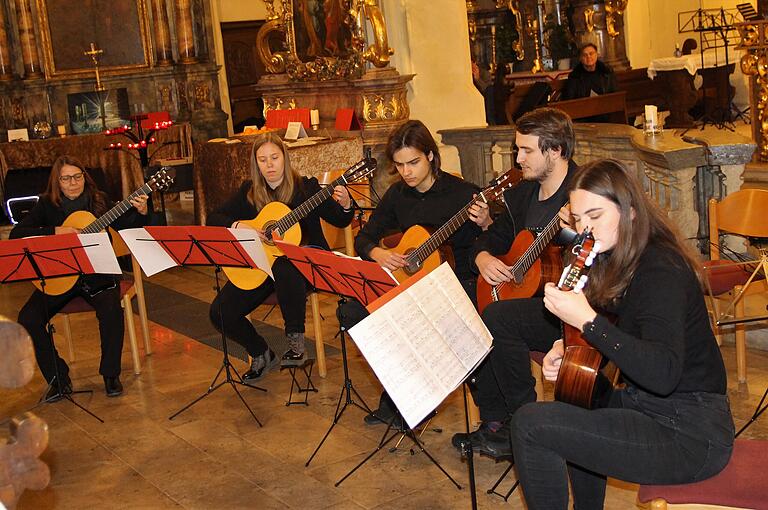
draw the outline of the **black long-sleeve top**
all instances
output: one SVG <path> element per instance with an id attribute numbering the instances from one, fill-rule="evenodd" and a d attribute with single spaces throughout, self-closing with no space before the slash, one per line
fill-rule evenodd
<path id="1" fill-rule="evenodd" d="M 55 227 L 61 226 L 68 216 L 61 206 L 56 206 L 50 199 L 48 195 L 43 195 L 37 203 L 23 219 L 14 227 L 9 235 L 10 239 L 34 236 L 55 234 Z M 116 230 L 141 227 L 147 224 L 147 216 L 139 214 L 135 208 L 130 208 L 127 212 L 116 219 L 110 226 Z M 105 212 L 114 205 L 103 192 L 98 191 L 107 206 Z M 89 204 L 87 209 L 98 217 L 94 210 L 93 206 Z"/>
<path id="2" fill-rule="evenodd" d="M 594 92 L 599 95 L 615 92 L 617 88 L 615 75 L 609 66 L 598 60 L 594 71 L 589 71 L 584 68 L 583 64 L 579 63 L 570 74 L 565 84 L 561 99 L 566 100 L 588 97 Z"/>
<path id="3" fill-rule="evenodd" d="M 612 312 L 619 318 L 615 325 L 607 318 L 600 314 L 584 332 L 584 338 L 618 366 L 626 381 L 648 392 L 664 397 L 675 393 L 702 392 L 721 394 L 726 393 L 726 374 L 721 355 L 711 328 L 701 287 L 695 274 L 683 261 L 678 253 L 651 243 L 643 252 L 635 275 L 620 302 Z"/>
<path id="4" fill-rule="evenodd" d="M 328 243 L 323 234 L 320 220 L 321 218 L 336 227 L 343 228 L 350 224 L 353 216 L 353 210 L 346 211 L 335 201 L 330 198 L 324 201 L 304 218 L 299 221 L 302 233 L 301 245 L 309 245 L 329 249 Z M 235 194 L 222 205 L 210 213 L 207 217 L 206 225 L 230 227 L 234 221 L 250 220 L 256 217 L 259 211 L 248 199 L 249 192 L 253 184 L 251 180 L 246 180 Z M 300 180 L 292 198 L 286 205 L 292 209 L 296 208 L 321 189 L 318 180 L 314 177 L 303 176 Z"/>
<path id="5" fill-rule="evenodd" d="M 416 225 L 435 229 L 439 228 L 470 201 L 479 188 L 460 178 L 439 170 L 435 182 L 426 192 L 422 193 L 411 187 L 401 180 L 392 184 L 382 198 L 368 221 L 355 238 L 355 249 L 361 257 L 370 260 L 370 251 L 375 248 L 383 237 L 395 232 L 404 232 L 409 228 Z M 460 280 L 473 278 L 470 268 L 470 256 L 473 243 L 482 230 L 477 224 L 468 219 L 446 242 L 452 247 L 455 264 L 454 270 Z"/>
<path id="6" fill-rule="evenodd" d="M 528 218 L 534 200 L 538 200 L 538 195 L 540 188 L 540 183 L 536 181 L 522 181 L 516 186 L 504 192 L 504 201 L 506 208 L 506 212 L 498 215 L 488 229 L 479 236 L 472 252 L 471 259 L 474 265 L 474 260 L 480 252 L 486 251 L 495 256 L 503 255 L 508 252 L 516 236 L 524 229 L 537 230 L 544 227 L 558 212 L 567 201 L 567 190 L 570 179 L 579 167 L 570 159 L 566 176 L 558 190 L 547 200 L 538 204 L 546 213 L 535 218 Z"/>

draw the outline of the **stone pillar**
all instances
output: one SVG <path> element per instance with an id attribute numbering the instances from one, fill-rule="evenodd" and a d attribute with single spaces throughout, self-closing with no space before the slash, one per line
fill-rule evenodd
<path id="1" fill-rule="evenodd" d="M 581 46 L 587 43 L 592 43 L 596 45 L 602 60 L 616 71 L 624 71 L 630 68 L 626 52 L 623 8 L 626 8 L 627 0 L 574 0 L 572 4 L 573 8 L 572 20 L 575 31 L 574 35 L 578 45 Z M 608 10 L 613 10 L 613 12 L 606 11 L 606 4 L 608 4 Z"/>
<path id="2" fill-rule="evenodd" d="M 156 55 L 156 61 L 158 66 L 167 66 L 173 64 L 172 55 L 172 50 L 170 32 L 165 0 L 152 0 L 152 9 L 154 21 L 154 28 Z"/>
<path id="3" fill-rule="evenodd" d="M 192 10 L 191 0 L 175 0 L 175 19 L 177 42 L 178 51 L 179 51 L 180 62 L 184 64 L 192 64 L 197 62 L 194 40 L 192 17 Z"/>
<path id="4" fill-rule="evenodd" d="M 4 81 L 12 79 L 12 65 L 10 59 L 8 35 L 6 29 L 6 19 L 4 6 L 0 3 L 0 81 Z"/>
<path id="5" fill-rule="evenodd" d="M 19 30 L 19 36 L 22 49 L 22 55 L 25 71 L 25 78 L 38 78 L 42 76 L 38 52 L 34 30 L 34 24 L 31 11 L 31 0 L 19 0 L 15 1 L 17 18 Z"/>

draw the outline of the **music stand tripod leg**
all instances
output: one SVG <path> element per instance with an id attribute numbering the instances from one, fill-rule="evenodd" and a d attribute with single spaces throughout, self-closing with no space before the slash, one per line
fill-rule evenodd
<path id="1" fill-rule="evenodd" d="M 757 406 L 753 414 L 746 424 L 744 424 L 734 436 L 737 437 L 756 421 L 768 408 L 768 403 L 765 403 L 766 399 L 768 396 L 768 386 L 766 389 Z"/>
<path id="2" fill-rule="evenodd" d="M 237 384 L 265 392 L 267 389 L 246 383 L 231 363 L 228 353 L 228 345 L 224 327 L 223 312 L 221 302 L 219 302 L 219 313 L 223 357 L 222 363 L 207 391 L 169 417 L 169 420 L 173 420 L 177 416 L 191 407 L 204 398 L 212 393 L 225 384 L 229 384 L 248 411 L 259 426 L 263 428 L 263 425 L 236 387 Z M 192 241 L 209 260 L 214 267 L 215 287 L 217 296 L 220 296 L 221 288 L 219 276 L 222 269 L 219 264 L 215 264 L 199 241 L 193 239 Z M 216 385 L 216 383 L 223 371 L 225 375 L 224 379 Z M 232 377 L 233 372 L 238 378 Z"/>

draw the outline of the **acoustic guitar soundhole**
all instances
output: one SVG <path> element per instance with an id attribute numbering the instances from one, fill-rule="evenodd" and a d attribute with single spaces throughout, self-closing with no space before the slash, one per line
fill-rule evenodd
<path id="1" fill-rule="evenodd" d="M 263 229 L 265 233 L 267 240 L 262 242 L 270 246 L 275 246 L 272 236 L 273 231 L 277 231 L 279 235 L 280 233 L 275 226 L 278 221 L 270 220 L 264 224 Z"/>
<path id="2" fill-rule="evenodd" d="M 418 260 L 411 260 L 409 256 L 414 250 L 414 248 L 410 248 L 412 249 L 407 250 L 405 254 L 408 259 L 408 263 L 403 269 L 408 275 L 412 275 L 419 271 L 422 267 L 422 263 Z"/>

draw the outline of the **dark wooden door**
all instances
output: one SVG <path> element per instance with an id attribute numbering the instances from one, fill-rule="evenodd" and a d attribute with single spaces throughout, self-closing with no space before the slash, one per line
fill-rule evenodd
<path id="1" fill-rule="evenodd" d="M 260 96 L 254 93 L 251 88 L 266 71 L 258 56 L 256 45 L 256 38 L 259 28 L 265 23 L 264 20 L 221 23 L 224 55 L 233 124 L 236 133 L 242 131 L 242 125 L 263 125 L 263 103 Z"/>

